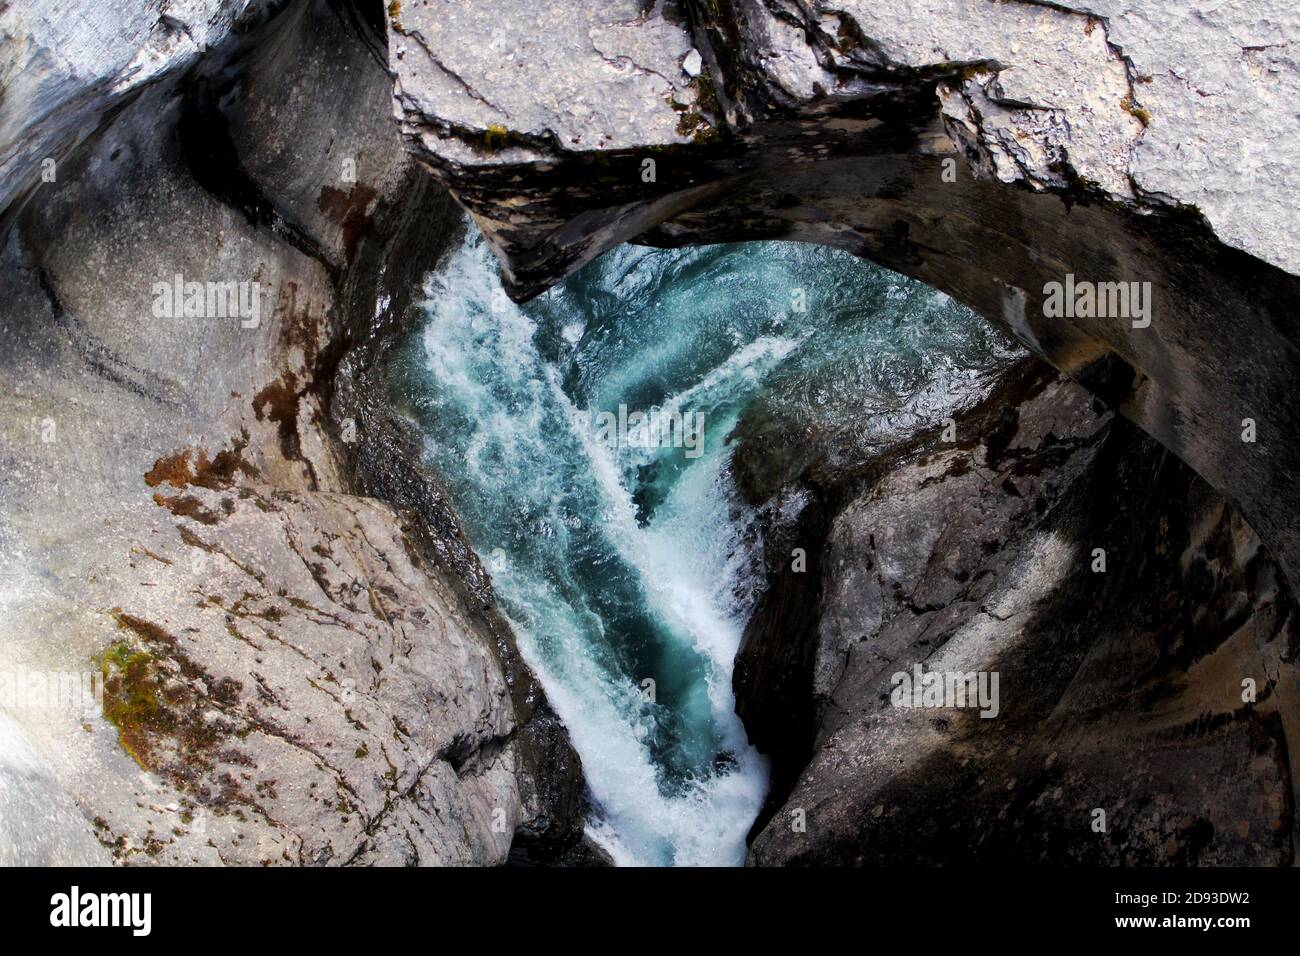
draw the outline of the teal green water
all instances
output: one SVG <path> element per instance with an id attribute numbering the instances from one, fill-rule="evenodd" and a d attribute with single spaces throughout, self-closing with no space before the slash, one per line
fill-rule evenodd
<path id="1" fill-rule="evenodd" d="M 574 737 L 600 817 L 591 832 L 620 862 L 662 865 L 741 863 L 745 836 L 766 792 L 766 763 L 747 743 L 731 694 L 732 661 L 761 580 L 754 536 L 743 534 L 754 517 L 738 497 L 729 471 L 731 434 L 741 414 L 756 403 L 781 422 L 860 437 L 865 443 L 936 420 L 977 393 L 1018 352 L 990 325 L 929 288 L 827 248 L 778 241 L 668 251 L 621 246 L 523 308 L 505 299 L 490 252 L 474 229 L 427 283 L 427 325 L 405 355 L 405 403 L 424 431 L 428 459 L 441 474 L 473 544 L 491 571 L 499 602 L 518 632 L 521 648 Z M 703 422 L 698 445 L 689 431 L 610 430 L 622 404 L 626 413 L 655 413 L 655 422 Z"/>

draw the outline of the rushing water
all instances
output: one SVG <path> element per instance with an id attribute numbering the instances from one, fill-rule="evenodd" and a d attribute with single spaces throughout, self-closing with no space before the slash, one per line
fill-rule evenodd
<path id="1" fill-rule="evenodd" d="M 743 861 L 744 837 L 766 794 L 766 763 L 748 744 L 731 693 L 732 662 L 757 589 L 756 558 L 741 535 L 753 516 L 740 500 L 729 472 L 731 432 L 753 402 L 786 422 L 869 436 L 930 421 L 971 396 L 1015 351 L 992 327 L 930 288 L 826 248 L 777 241 L 666 251 L 625 245 L 522 308 L 504 298 L 491 254 L 472 227 L 465 241 L 427 282 L 427 325 L 404 357 L 400 399 L 426 435 L 428 457 L 440 473 L 530 662 L 570 731 L 602 816 L 591 832 L 620 862 L 664 865 L 733 864 Z M 627 415 L 658 409 L 704 425 L 696 444 L 689 429 L 657 433 L 669 440 L 655 446 L 646 430 L 610 428 L 622 404 Z"/>

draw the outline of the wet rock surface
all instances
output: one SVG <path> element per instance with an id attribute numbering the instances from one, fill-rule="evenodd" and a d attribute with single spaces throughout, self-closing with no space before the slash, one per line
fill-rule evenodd
<path id="1" fill-rule="evenodd" d="M 25 198 L 40 187 L 47 160 L 57 163 L 73 154 L 81 144 L 101 131 L 121 108 L 150 87 L 172 85 L 186 70 L 199 62 L 208 49 L 238 42 L 238 34 L 250 32 L 284 6 L 283 0 L 169 0 L 165 4 L 140 2 L 67 5 L 53 0 L 0 4 L 0 32 L 5 48 L 5 94 L 0 109 L 0 142 L 6 145 L 0 160 L 0 209 L 8 224 Z"/>
<path id="2" fill-rule="evenodd" d="M 1189 4 L 880 3 L 726 0 L 686 4 L 682 31 L 701 54 L 696 136 L 598 148 L 540 136 L 539 156 L 494 157 L 440 131 L 438 115 L 398 100 L 409 142 L 474 214 L 498 250 L 508 288 L 525 299 L 620 240 L 663 245 L 783 238 L 834 245 L 936 286 L 985 315 L 1069 378 L 1028 391 L 1012 382 L 961 430 L 960 448 L 904 448 L 853 467 L 743 437 L 733 473 L 752 499 L 768 508 L 769 590 L 736 661 L 737 705 L 753 740 L 773 760 L 773 793 L 751 836 L 753 864 L 959 862 L 970 858 L 1060 862 L 1289 864 L 1293 859 L 1295 637 L 1290 594 L 1300 577 L 1300 528 L 1292 477 L 1300 468 L 1292 385 L 1300 366 L 1290 315 L 1300 297 L 1297 261 L 1283 240 L 1295 216 L 1286 197 L 1295 172 L 1276 165 L 1293 147 L 1294 127 L 1265 143 L 1300 83 L 1293 53 L 1298 14 L 1286 4 L 1229 4 L 1208 13 Z M 1005 705 L 997 718 L 889 706 L 891 676 L 921 663 L 955 671 L 1000 671 Z M 1068 278 L 1150 289 L 1150 320 L 1122 311 L 1085 319 L 1048 314 L 1047 291 Z M 612 103 L 632 92 L 577 63 L 574 71 Z M 671 4 L 649 5 L 638 21 L 646 34 L 662 30 Z M 418 55 L 393 65 L 400 78 L 426 70 Z M 1107 550 L 1108 571 L 1091 572 L 1093 548 Z M 1091 830 L 1094 809 L 1107 813 L 1107 833 Z M 1253 705 L 1241 699 L 1248 678 L 1261 690 Z M 808 560 L 802 576 L 790 570 L 794 548 Z M 1119 414 L 1094 411 L 1088 392 Z"/>
<path id="3" fill-rule="evenodd" d="M 762 0 L 541 3 L 182 2 L 0 5 L 6 92 L 0 104 L 0 444 L 6 480 L 0 487 L 0 668 L 92 673 L 104 689 L 104 717 L 45 707 L 0 714 L 0 859 L 5 862 L 450 863 L 605 862 L 582 837 L 581 764 L 493 606 L 491 585 L 384 386 L 388 346 L 409 321 L 417 282 L 457 230 L 449 188 L 495 244 L 511 292 L 527 298 L 621 240 L 667 245 L 778 237 L 835 245 L 932 284 L 996 321 L 1068 378 L 1028 368 L 959 422 L 954 443 L 928 435 L 870 461 L 776 475 L 740 447 L 736 476 L 768 509 L 769 588 L 736 663 L 737 705 L 756 744 L 773 757 L 773 794 L 752 835 L 753 864 L 1005 861 L 1292 864 L 1298 689 L 1292 590 L 1300 567 L 1294 306 L 1300 296 L 1294 232 L 1297 9 L 1285 0 L 1215 7 L 1137 0 L 1088 4 Z M 891 706 L 892 674 L 914 668 L 1000 674 L 999 715 Z M 1069 274 L 1094 282 L 1151 282 L 1153 320 L 1049 318 L 1045 285 Z M 257 319 L 158 317 L 154 281 L 256 281 L 263 306 Z M 784 557 L 797 547 L 810 559 L 799 575 Z"/>
<path id="4" fill-rule="evenodd" d="M 1000 324 L 1038 355 L 1110 402 L 1187 463 L 1243 512 L 1295 583 L 1300 579 L 1300 524 L 1290 477 L 1300 471 L 1300 433 L 1289 392 L 1300 368 L 1290 317 L 1300 293 L 1293 241 L 1295 127 L 1269 118 L 1290 115 L 1300 82 L 1294 51 L 1300 16 L 1286 0 L 1199 10 L 1193 4 L 1134 1 L 1084 5 L 951 0 L 893 3 L 724 0 L 651 4 L 619 26 L 628 55 L 621 74 L 593 51 L 541 71 L 526 18 L 504 24 L 514 56 L 508 69 L 533 77 L 532 98 L 566 104 L 565 92 L 583 89 L 572 110 L 547 119 L 499 102 L 495 111 L 439 78 L 445 97 L 421 101 L 401 94 L 441 75 L 442 56 L 457 40 L 445 32 L 389 61 L 398 78 L 396 106 L 409 144 L 470 210 L 496 247 L 512 294 L 526 299 L 618 242 L 631 239 L 665 246 L 780 237 L 835 245 L 936 286 Z M 1093 283 L 1151 283 L 1151 324 L 1115 309 L 1105 317 L 1070 319 L 1045 315 L 1046 286 L 1070 276 Z M 608 117 L 661 114 L 638 142 L 623 129 L 604 140 L 575 142 L 561 134 L 591 101 Z M 661 61 L 690 45 L 702 56 L 699 75 L 662 70 Z M 596 2 L 576 5 L 575 21 L 587 26 L 624 13 Z M 499 149 L 489 123 L 526 134 L 529 149 Z M 663 134 L 673 112 L 683 117 L 680 136 Z M 696 91 L 690 106 L 670 91 L 686 84 Z M 1240 440 L 1247 419 L 1257 426 L 1255 443 Z M 545 28 L 557 37 L 570 29 L 558 20 Z"/>
<path id="5" fill-rule="evenodd" d="M 968 860 L 1040 863 L 1289 865 L 1294 857 L 1297 638 L 1293 597 L 1282 573 L 1243 519 L 1182 463 L 1080 389 L 1039 367 L 1023 368 L 984 404 L 958 419 L 953 443 L 933 434 L 817 489 L 799 519 L 772 523 L 771 590 L 751 622 L 736 663 L 737 704 L 757 745 L 774 756 L 774 791 L 752 834 L 752 864 L 953 864 Z M 900 672 L 913 679 L 918 664 L 926 672 L 999 674 L 997 708 L 988 718 L 975 706 L 900 707 L 891 698 Z M 802 575 L 791 570 L 790 547 L 819 556 Z M 1098 809 L 1105 812 L 1105 831 L 1093 829 Z"/>
<path id="6" fill-rule="evenodd" d="M 85 108 L 98 132 L 59 159 L 57 181 L 39 184 L 15 213 L 3 250 L 3 440 L 4 670 L 89 673 L 103 690 L 103 713 L 19 707 L 5 724 L 0 845 L 17 848 L 13 862 L 300 864 L 488 864 L 585 859 L 580 833 L 586 809 L 580 761 L 492 605 L 490 584 L 447 509 L 411 511 L 438 494 L 388 420 L 363 413 L 378 404 L 368 370 L 381 340 L 410 320 L 419 279 L 458 230 L 459 215 L 445 192 L 407 156 L 391 118 L 382 37 L 351 4 L 298 3 L 192 62 L 180 55 L 145 83 L 107 112 L 98 100 Z M 159 316 L 154 282 L 257 282 L 260 314 Z"/>

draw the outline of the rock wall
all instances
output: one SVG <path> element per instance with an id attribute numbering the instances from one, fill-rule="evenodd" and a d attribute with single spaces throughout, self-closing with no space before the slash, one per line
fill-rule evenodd
<path id="1" fill-rule="evenodd" d="M 797 520 L 769 521 L 769 591 L 751 621 L 738 657 L 735 680 L 739 709 L 756 745 L 773 756 L 773 792 L 752 833 L 753 864 L 957 864 L 965 862 L 1132 865 L 1290 865 L 1295 858 L 1295 773 L 1300 710 L 1296 602 L 1279 568 L 1239 514 L 1179 460 L 1075 386 L 1034 362 L 1013 374 L 987 402 L 956 420 L 955 442 L 933 432 L 817 487 Z M 912 680 L 919 665 L 925 672 L 998 674 L 997 711 L 982 718 L 979 707 L 905 707 L 892 700 L 900 672 Z M 798 574 L 789 559 L 795 545 L 807 549 L 809 569 Z"/>
<path id="2" fill-rule="evenodd" d="M 170 85 L 202 59 L 208 49 L 230 44 L 285 6 L 284 0 L 251 0 L 239 4 L 223 0 L 168 0 L 164 3 L 94 3 L 71 5 L 53 0 L 6 1 L 0 5 L 0 35 L 4 40 L 3 82 L 5 95 L 0 103 L 0 209 L 7 226 L 41 185 L 47 163 L 69 158 L 88 139 L 104 128 L 123 107 L 149 89 Z"/>
<path id="3" fill-rule="evenodd" d="M 755 504 L 765 505 L 770 588 L 736 661 L 737 706 L 756 745 L 773 758 L 773 793 L 753 832 L 751 863 L 949 863 L 978 858 L 1049 862 L 1290 864 L 1294 859 L 1295 637 L 1291 592 L 1300 580 L 1300 518 L 1293 481 L 1300 468 L 1300 421 L 1291 392 L 1300 364 L 1292 316 L 1300 295 L 1294 224 L 1297 64 L 1300 12 L 1291 2 L 1071 2 L 763 0 L 580 2 L 542 23 L 500 14 L 516 5 L 448 1 L 392 10 L 389 26 L 398 115 L 408 144 L 469 208 L 497 249 L 511 293 L 528 298 L 620 241 L 677 245 L 780 237 L 837 246 L 929 283 L 998 323 L 1075 384 L 1030 374 L 960 424 L 961 446 L 908 447 L 840 474 L 773 475 L 762 441 L 740 439 L 734 473 Z M 890 705 L 891 676 L 915 666 L 1002 674 L 1005 710 L 996 720 Z M 1152 306 L 1069 318 L 1048 308 L 1051 287 L 1075 283 L 1124 283 Z M 811 562 L 802 576 L 789 566 L 796 546 Z M 490 43 L 462 43 L 491 19 Z M 1095 548 L 1109 556 L 1105 573 L 1091 570 Z M 567 56 L 549 60 L 562 32 Z"/>
<path id="4" fill-rule="evenodd" d="M 125 27 L 97 52 L 90 41 L 110 27 L 88 9 L 61 19 L 39 5 L 3 14 L 28 100 L 4 98 L 4 156 L 23 169 L 3 243 L 0 430 L 7 479 L 0 492 L 4 608 L 0 668 L 11 673 L 90 672 L 103 691 L 103 717 L 62 707 L 11 707 L 0 740 L 0 854 L 6 862 L 226 863 L 231 864 L 494 863 L 578 857 L 585 806 L 580 762 L 493 606 L 489 584 L 449 513 L 411 507 L 439 495 L 394 421 L 374 415 L 378 344 L 410 322 L 419 280 L 461 228 L 459 210 L 401 147 L 388 107 L 390 90 L 377 6 L 302 1 L 247 22 L 257 4 L 213 4 L 195 13 L 211 43 L 192 57 L 177 7 L 117 10 Z M 257 282 L 259 314 L 160 317 L 154 282 Z M 55 181 L 31 180 L 32 157 L 56 157 Z M 120 63 L 135 42 L 152 65 L 146 75 Z M 110 74 L 110 87 L 68 88 Z"/>
<path id="5" fill-rule="evenodd" d="M 513 294 L 530 297 L 614 244 L 785 238 L 836 245 L 932 284 L 1002 325 L 1071 381 L 1031 368 L 960 422 L 956 446 L 927 438 L 850 471 L 763 484 L 741 436 L 737 473 L 758 503 L 772 501 L 770 589 L 737 660 L 738 705 L 757 744 L 774 758 L 774 793 L 754 831 L 752 862 L 951 862 L 967 858 L 1140 863 L 1288 863 L 1294 861 L 1295 638 L 1291 592 L 1300 574 L 1295 306 L 1300 294 L 1294 224 L 1298 10 L 1287 0 L 1200 5 L 1188 0 L 858 2 L 854 0 L 434 0 L 418 2 L 168 0 L 79 6 L 0 1 L 4 94 L 0 102 L 0 451 L 8 480 L 0 488 L 0 672 L 93 673 L 104 691 L 104 720 L 62 708 L 18 707 L 0 715 L 0 860 L 7 862 L 588 862 L 580 762 L 493 607 L 490 584 L 384 389 L 388 345 L 410 320 L 417 280 L 459 228 L 447 187 L 494 243 Z M 1004 695 L 999 720 L 889 707 L 891 674 L 921 662 L 938 669 L 998 671 Z M 1070 276 L 1089 282 L 1152 283 L 1151 323 L 1123 314 L 1069 320 L 1046 314 L 1047 285 Z M 155 281 L 257 282 L 258 316 L 160 317 Z M 796 545 L 814 560 L 797 578 L 779 558 Z"/>
<path id="6" fill-rule="evenodd" d="M 1300 472 L 1300 424 L 1289 392 L 1300 364 L 1290 317 L 1300 293 L 1293 229 L 1297 171 L 1286 159 L 1300 144 L 1300 131 L 1290 119 L 1300 86 L 1295 50 L 1300 14 L 1288 0 L 1202 5 L 1136 0 L 1083 4 L 946 0 L 884 4 L 833 0 L 723 0 L 685 3 L 588 0 L 562 7 L 447 1 L 394 8 L 388 25 L 398 113 L 409 145 L 452 189 L 496 245 L 512 293 L 525 299 L 616 243 L 630 240 L 666 245 L 785 237 L 838 246 L 930 283 L 1003 325 L 1037 354 L 1108 401 L 1189 464 L 1246 516 L 1295 583 L 1300 573 L 1300 512 L 1294 507 L 1293 476 Z M 1070 276 L 1092 283 L 1151 283 L 1151 324 L 1127 315 L 1069 319 L 1045 315 L 1046 286 Z M 1257 440 L 1242 442 L 1249 419 Z"/>

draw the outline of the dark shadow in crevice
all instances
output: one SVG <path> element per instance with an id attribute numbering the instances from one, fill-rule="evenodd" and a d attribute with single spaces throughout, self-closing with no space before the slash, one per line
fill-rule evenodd
<path id="1" fill-rule="evenodd" d="M 229 131 L 229 123 L 219 101 L 230 92 L 229 83 L 220 89 L 213 78 L 201 75 L 195 77 L 186 89 L 177 131 L 181 153 L 195 181 L 215 198 L 239 212 L 254 226 L 267 228 L 299 251 L 320 263 L 332 280 L 337 282 L 342 267 L 332 261 L 318 242 L 304 229 L 284 216 L 245 169 Z"/>

